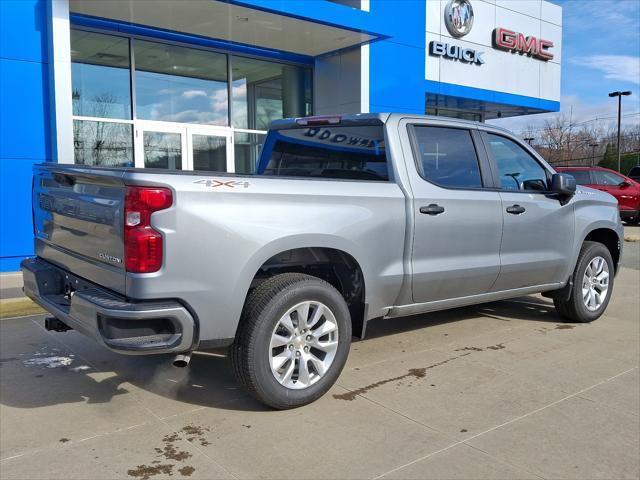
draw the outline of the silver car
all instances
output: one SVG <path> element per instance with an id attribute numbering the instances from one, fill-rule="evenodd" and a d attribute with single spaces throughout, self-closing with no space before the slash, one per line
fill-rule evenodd
<path id="1" fill-rule="evenodd" d="M 507 131 L 479 123 L 405 114 L 366 114 L 335 117 L 312 117 L 274 122 L 267 136 L 255 175 L 40 164 L 34 170 L 33 201 L 36 257 L 23 261 L 25 293 L 51 313 L 46 327 L 55 330 L 78 329 L 111 350 L 125 354 L 175 353 L 175 365 L 186 365 L 193 350 L 228 347 L 237 378 L 259 401 L 278 409 L 302 406 L 322 396 L 338 378 L 347 358 L 352 337 L 363 338 L 370 318 L 393 318 L 542 292 L 553 300 L 560 316 L 568 321 L 591 322 L 603 314 L 610 299 L 621 253 L 622 228 L 615 199 L 606 193 L 576 186 L 572 176 L 556 173 L 534 150 Z"/>

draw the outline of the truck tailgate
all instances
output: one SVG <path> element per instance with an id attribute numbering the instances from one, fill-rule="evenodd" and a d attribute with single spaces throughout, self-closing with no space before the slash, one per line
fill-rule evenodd
<path id="1" fill-rule="evenodd" d="M 117 169 L 85 168 L 54 164 L 35 166 L 33 182 L 33 214 L 36 255 L 81 277 L 124 295 L 126 274 L 124 260 L 123 213 L 126 188 L 122 179 L 125 170 Z"/>

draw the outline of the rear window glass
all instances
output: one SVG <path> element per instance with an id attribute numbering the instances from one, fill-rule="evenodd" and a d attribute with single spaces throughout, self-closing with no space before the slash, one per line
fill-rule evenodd
<path id="1" fill-rule="evenodd" d="M 383 125 L 374 126 L 337 126 L 288 129 L 271 132 L 263 148 L 262 165 L 266 164 L 260 173 L 273 176 L 308 177 L 358 180 L 377 181 L 389 181 L 389 175 L 385 149 Z"/>
<path id="2" fill-rule="evenodd" d="M 591 184 L 591 180 L 590 175 L 588 170 L 567 170 L 563 173 L 567 173 L 575 178 L 577 184 L 582 185 L 586 185 Z"/>

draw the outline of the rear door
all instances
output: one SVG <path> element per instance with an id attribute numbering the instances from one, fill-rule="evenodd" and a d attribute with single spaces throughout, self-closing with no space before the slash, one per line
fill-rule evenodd
<path id="1" fill-rule="evenodd" d="M 417 122 L 401 122 L 401 136 L 408 135 L 412 152 L 404 152 L 412 193 L 412 204 L 414 227 L 414 236 L 411 256 L 413 301 L 419 303 L 452 299 L 488 292 L 498 276 L 500 266 L 499 251 L 502 228 L 501 202 L 499 193 L 486 188 L 490 179 L 488 164 L 478 133 L 475 129 L 447 124 L 433 124 Z"/>
<path id="2" fill-rule="evenodd" d="M 501 272 L 491 291 L 499 291 L 566 281 L 561 275 L 568 270 L 569 263 L 573 261 L 574 211 L 572 202 L 561 204 L 557 197 L 548 192 L 551 173 L 523 144 L 509 137 L 495 133 L 483 132 L 482 136 L 493 167 L 495 178 L 502 204 L 503 232 L 500 250 Z"/>
<path id="3" fill-rule="evenodd" d="M 121 293 L 125 290 L 125 267 L 124 263 L 123 216 L 125 189 L 122 179 L 123 170 L 93 169 L 52 165 L 35 167 L 33 183 L 33 202 L 35 249 L 37 255 L 79 276 Z"/>

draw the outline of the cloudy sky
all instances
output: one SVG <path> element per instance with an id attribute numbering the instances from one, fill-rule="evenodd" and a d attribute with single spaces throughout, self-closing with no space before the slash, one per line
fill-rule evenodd
<path id="1" fill-rule="evenodd" d="M 561 111 L 568 116 L 572 112 L 574 124 L 598 117 L 615 117 L 617 113 L 617 99 L 608 98 L 608 92 L 619 90 L 629 90 L 633 92 L 632 97 L 623 97 L 623 115 L 629 115 L 622 119 L 625 125 L 638 124 L 640 115 L 630 115 L 640 112 L 640 0 L 551 0 L 563 7 L 563 56 L 561 94 Z M 534 115 L 515 119 L 506 119 L 492 123 L 501 124 L 516 131 L 523 129 L 530 125 L 538 128 L 549 115 Z M 605 128 L 616 123 L 616 118 L 606 118 L 598 122 Z"/>

